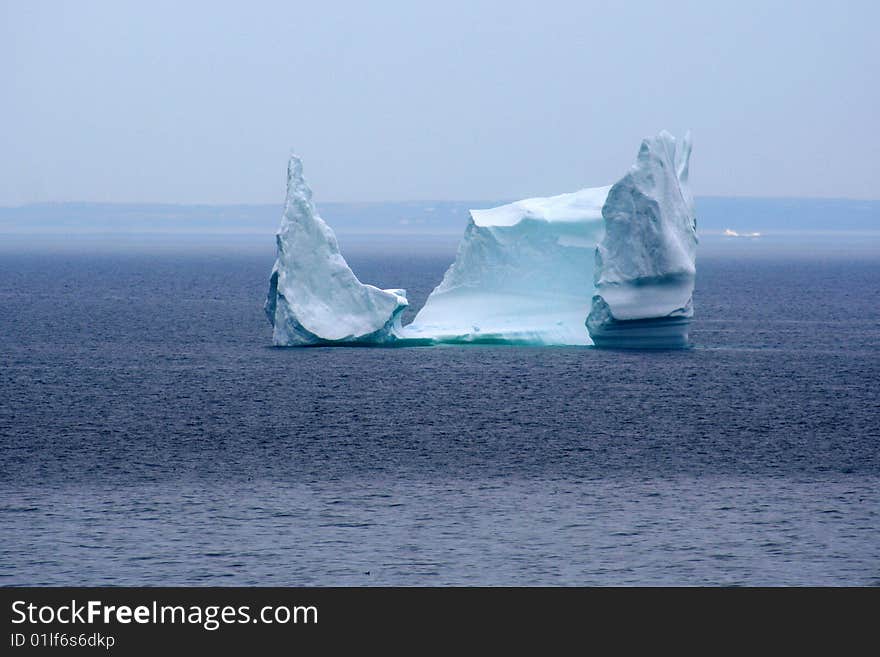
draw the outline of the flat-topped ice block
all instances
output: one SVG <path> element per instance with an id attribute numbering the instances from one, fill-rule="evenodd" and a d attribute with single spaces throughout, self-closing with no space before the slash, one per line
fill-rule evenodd
<path id="1" fill-rule="evenodd" d="M 593 287 L 594 252 L 603 230 L 601 210 L 610 187 L 606 186 L 545 198 L 531 198 L 491 209 L 473 210 L 455 259 L 412 323 L 398 334 L 404 338 L 418 338 L 447 343 L 506 343 L 548 345 L 590 345 L 591 341 L 582 321 L 589 311 Z"/>

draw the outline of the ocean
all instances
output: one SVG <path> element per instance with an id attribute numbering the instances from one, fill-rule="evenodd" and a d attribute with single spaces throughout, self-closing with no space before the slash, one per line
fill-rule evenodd
<path id="1" fill-rule="evenodd" d="M 877 249 L 773 248 L 760 240 L 700 251 L 691 350 L 670 352 L 622 352 L 591 349 L 484 346 L 274 349 L 262 307 L 273 258 L 270 250 L 101 250 L 0 250 L 0 585 L 879 585 L 880 581 L 880 256 Z M 345 252 L 360 279 L 384 287 L 406 287 L 414 312 L 453 260 L 449 250 L 391 248 L 379 240 Z"/>

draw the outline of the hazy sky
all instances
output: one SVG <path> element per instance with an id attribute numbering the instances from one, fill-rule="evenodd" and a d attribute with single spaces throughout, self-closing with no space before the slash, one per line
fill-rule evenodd
<path id="1" fill-rule="evenodd" d="M 818 196 L 880 198 L 880 38 L 880 2 L 673 2 L 503 1 L 297 2 L 33 2 L 0 0 L 0 204 L 67 200 L 231 203 L 282 202 L 287 153 L 300 152 L 318 200 L 502 199 L 551 194 L 613 182 L 630 166 L 642 137 L 665 128 L 676 134 L 693 129 L 692 185 L 698 195 Z"/>

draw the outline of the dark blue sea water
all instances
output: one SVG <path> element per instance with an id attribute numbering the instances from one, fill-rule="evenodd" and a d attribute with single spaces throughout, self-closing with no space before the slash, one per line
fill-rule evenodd
<path id="1" fill-rule="evenodd" d="M 261 308 L 273 255 L 169 253 L 163 254 L 0 253 L 0 583 L 37 585 L 164 584 L 224 585 L 495 584 L 880 584 L 880 256 L 867 254 L 774 253 L 701 253 L 692 351 L 626 353 L 577 348 L 498 347 L 275 349 Z M 450 254 L 353 252 L 348 259 L 362 279 L 381 286 L 407 287 L 416 310 L 451 260 Z"/>

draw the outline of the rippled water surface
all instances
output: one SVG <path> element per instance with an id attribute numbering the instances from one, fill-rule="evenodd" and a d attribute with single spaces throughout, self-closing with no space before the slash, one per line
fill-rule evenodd
<path id="1" fill-rule="evenodd" d="M 469 347 L 386 349 L 274 349 L 261 308 L 272 255 L 6 255 L 0 261 L 0 584 L 880 584 L 880 257 L 708 254 L 700 260 L 692 351 L 628 353 L 575 348 Z M 406 286 L 417 309 L 450 261 L 449 255 L 359 253 L 349 259 L 362 279 L 381 286 Z"/>

